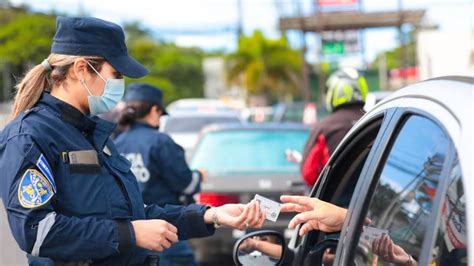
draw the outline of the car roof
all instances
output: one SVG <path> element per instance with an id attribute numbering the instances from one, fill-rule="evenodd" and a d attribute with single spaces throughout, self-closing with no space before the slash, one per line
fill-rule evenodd
<path id="1" fill-rule="evenodd" d="M 414 84 L 395 92 L 380 102 L 379 104 L 382 105 L 386 103 L 402 97 L 422 98 L 436 102 L 444 107 L 454 115 L 461 125 L 472 125 L 472 112 L 474 96 L 474 77 L 452 76 L 448 76 L 431 79 Z"/>
<path id="2" fill-rule="evenodd" d="M 213 131 L 211 132 L 220 131 L 243 130 L 301 130 L 309 130 L 309 127 L 303 124 L 299 123 L 216 123 L 218 124 L 213 124 L 206 127 L 203 131 L 206 132 Z"/>
<path id="3" fill-rule="evenodd" d="M 239 118 L 240 117 L 238 113 L 237 112 L 229 111 L 208 112 L 188 111 L 174 111 L 169 114 L 168 118 L 173 118 L 194 117 L 235 117 Z"/>

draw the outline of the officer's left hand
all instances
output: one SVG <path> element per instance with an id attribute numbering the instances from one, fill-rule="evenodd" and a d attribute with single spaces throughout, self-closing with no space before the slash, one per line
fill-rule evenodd
<path id="1" fill-rule="evenodd" d="M 243 204 L 226 204 L 217 208 L 217 219 L 220 224 L 228 227 L 235 228 L 240 230 L 244 230 L 248 228 L 261 228 L 265 220 L 266 216 L 264 212 L 262 212 L 258 202 L 253 200 L 249 203 L 245 205 Z M 211 214 L 213 212 L 210 210 L 207 211 Z M 212 215 L 210 221 L 212 224 Z"/>

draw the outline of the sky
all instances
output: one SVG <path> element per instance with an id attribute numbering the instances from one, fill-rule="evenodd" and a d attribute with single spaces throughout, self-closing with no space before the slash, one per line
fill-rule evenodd
<path id="1" fill-rule="evenodd" d="M 95 1 L 91 0 L 10 0 L 14 4 L 28 4 L 35 11 L 47 11 L 54 10 L 71 15 L 77 15 L 82 11 L 89 15 L 118 23 L 122 25 L 127 22 L 138 21 L 148 28 L 159 38 L 175 42 L 179 45 L 200 47 L 208 51 L 218 50 L 231 51 L 236 48 L 236 35 L 235 31 L 238 20 L 238 0 L 136 0 L 132 1 L 110 0 Z M 427 12 L 427 19 L 438 25 L 443 32 L 459 32 L 463 34 L 474 34 L 474 0 L 393 0 L 386 1 L 374 0 L 360 0 L 365 11 L 385 11 L 397 9 L 399 1 L 404 8 L 411 9 L 425 8 Z M 244 34 L 250 35 L 256 29 L 262 30 L 266 36 L 275 38 L 281 35 L 278 29 L 278 20 L 280 15 L 290 15 L 295 14 L 295 0 L 241 0 L 243 27 Z M 382 51 L 394 48 L 398 45 L 398 33 L 396 29 L 384 28 L 367 30 L 361 34 L 366 50 L 365 60 L 370 62 Z M 318 37 L 314 34 L 308 34 L 306 38 L 308 49 L 307 57 L 310 62 L 318 61 L 317 53 L 319 44 Z M 298 0 L 304 14 L 310 14 L 315 10 L 311 0 Z M 301 35 L 297 32 L 290 32 L 289 37 L 291 45 L 296 48 L 301 46 Z M 353 58 L 346 58 L 346 60 L 360 60 L 360 55 Z"/>

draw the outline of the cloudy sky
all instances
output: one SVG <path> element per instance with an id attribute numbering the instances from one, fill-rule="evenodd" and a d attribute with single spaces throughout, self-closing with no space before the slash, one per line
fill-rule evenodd
<path id="1" fill-rule="evenodd" d="M 138 21 L 153 31 L 158 37 L 172 41 L 184 46 L 197 46 L 209 50 L 233 50 L 236 46 L 236 38 L 235 29 L 238 21 L 237 0 L 135 0 L 131 1 L 115 0 L 44 0 L 40 1 L 30 0 L 10 0 L 15 4 L 27 4 L 37 11 L 45 11 L 54 10 L 71 15 L 76 15 L 84 12 L 89 15 L 112 21 L 121 24 L 132 21 Z M 440 26 L 440 30 L 446 32 L 458 32 L 471 35 L 474 30 L 474 0 L 400 0 L 404 8 L 416 9 L 424 7 L 427 11 L 427 19 Z M 295 12 L 294 0 L 241 0 L 244 33 L 249 34 L 256 29 L 261 29 L 268 37 L 279 37 L 278 24 L 279 15 L 289 15 Z M 365 31 L 363 35 L 366 51 L 367 61 L 371 60 L 381 51 L 397 46 L 398 35 L 396 30 L 384 28 Z M 362 0 L 365 11 L 384 11 L 397 9 L 398 0 L 385 1 L 375 0 Z M 316 61 L 317 37 L 309 35 L 306 40 L 309 48 L 308 57 L 311 61 Z M 312 0 L 299 0 L 306 15 L 313 11 Z M 295 31 L 290 37 L 293 47 L 298 47 L 301 43 L 298 35 Z"/>

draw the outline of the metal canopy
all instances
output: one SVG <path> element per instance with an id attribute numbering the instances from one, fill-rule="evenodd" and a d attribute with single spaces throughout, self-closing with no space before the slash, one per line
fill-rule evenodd
<path id="1" fill-rule="evenodd" d="M 377 12 L 336 12 L 318 13 L 312 16 L 306 17 L 302 17 L 280 18 L 279 27 L 281 31 L 290 30 L 299 30 L 307 32 L 313 32 L 332 31 L 358 29 L 381 27 L 398 27 L 405 23 L 416 25 L 420 25 L 425 13 L 425 10 L 403 10 L 405 11 Z"/>

